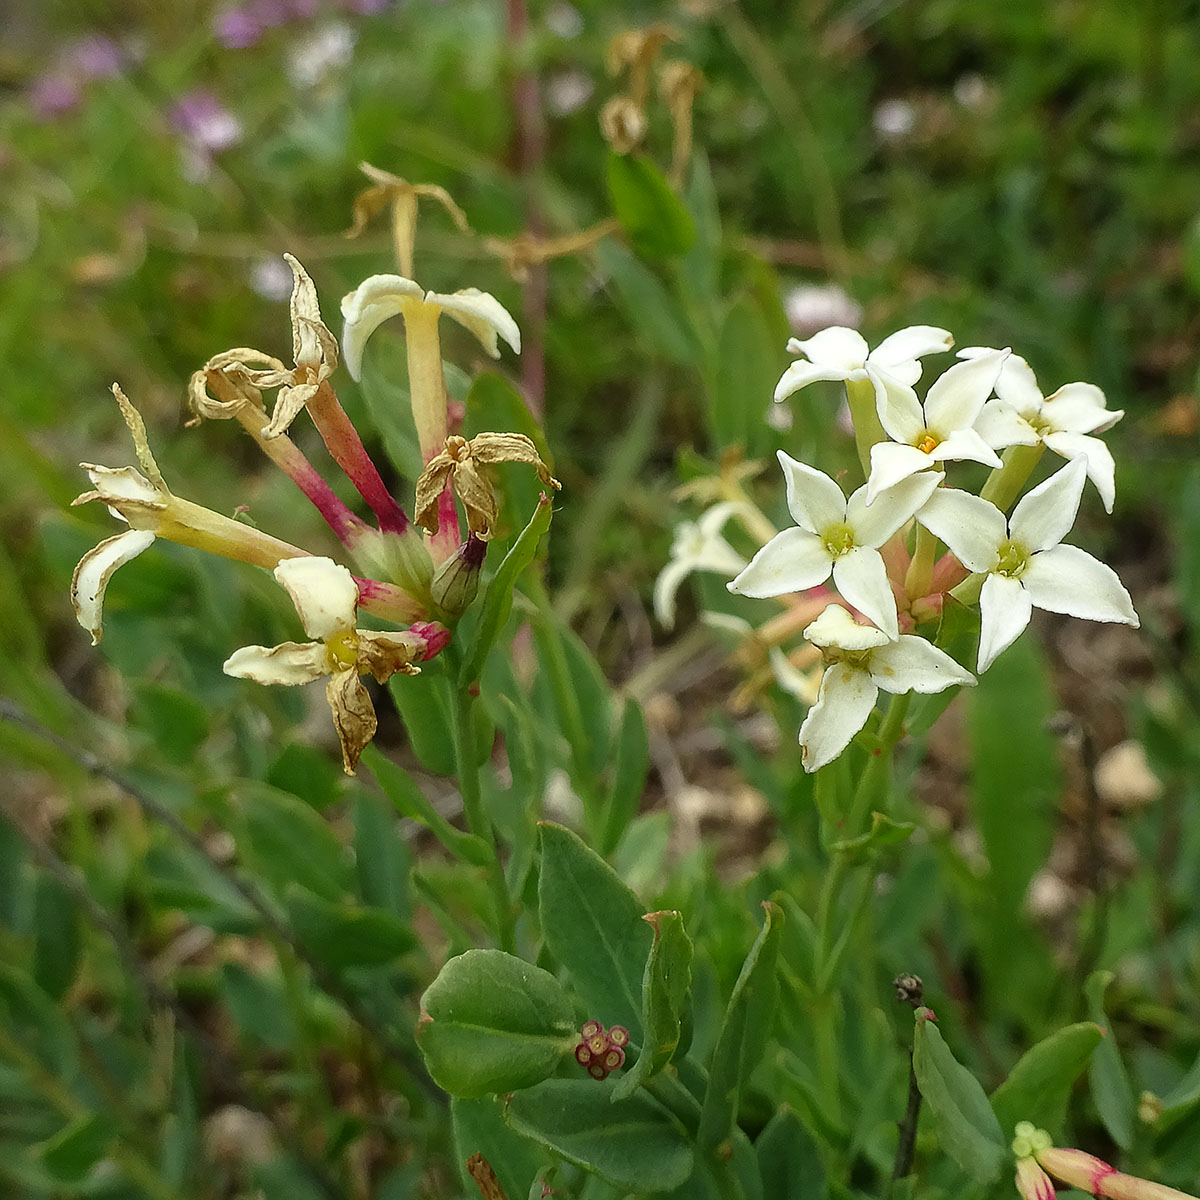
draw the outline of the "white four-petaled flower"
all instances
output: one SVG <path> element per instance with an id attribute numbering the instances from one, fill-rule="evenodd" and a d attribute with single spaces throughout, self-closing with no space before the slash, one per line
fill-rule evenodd
<path id="1" fill-rule="evenodd" d="M 867 486 L 861 487 L 847 500 L 835 480 L 779 451 L 778 457 L 785 476 L 788 508 L 798 527 L 782 531 L 763 546 L 743 571 L 727 585 L 731 593 L 767 597 L 806 590 L 824 582 L 831 574 L 840 596 L 874 622 L 892 640 L 898 636 L 897 605 L 879 548 L 915 515 L 945 477 L 938 471 L 910 475 L 867 506 Z"/>
<path id="2" fill-rule="evenodd" d="M 740 573 L 746 567 L 746 559 L 731 546 L 721 532 L 725 525 L 737 512 L 749 510 L 747 505 L 733 501 L 724 501 L 711 506 L 695 521 L 684 521 L 676 528 L 669 561 L 659 574 L 654 585 L 653 603 L 656 616 L 661 625 L 669 630 L 674 624 L 676 595 L 683 580 L 694 571 L 716 572 L 727 575 Z"/>
<path id="3" fill-rule="evenodd" d="M 893 442 L 878 442 L 871 448 L 867 500 L 873 504 L 880 492 L 907 477 L 945 461 L 972 460 L 997 469 L 1002 464 L 995 452 L 973 427 L 993 389 L 1008 351 L 995 351 L 954 365 L 930 385 L 923 405 L 910 386 L 891 377 L 881 375 L 877 390 L 879 421 Z"/>
<path id="4" fill-rule="evenodd" d="M 819 697 L 798 731 L 804 769 L 810 773 L 836 759 L 864 726 L 876 702 L 880 690 L 899 695 L 911 691 L 928 694 L 942 691 L 951 686 L 975 684 L 975 678 L 944 652 L 921 637 L 909 635 L 890 638 L 883 630 L 857 624 L 843 606 L 831 605 L 803 632 L 806 639 L 820 648 L 827 665 L 821 683 Z"/>
<path id="5" fill-rule="evenodd" d="M 974 428 L 994 448 L 1043 444 L 1066 460 L 1085 459 L 1088 476 L 1096 487 L 1108 513 L 1112 511 L 1115 493 L 1113 456 L 1103 441 L 1093 435 L 1107 430 L 1124 416 L 1123 410 L 1107 410 L 1105 393 L 1093 384 L 1081 382 L 1067 383 L 1045 398 L 1027 361 L 1014 353 L 1005 362 L 995 386 L 997 398 L 986 403 Z M 973 346 L 958 352 L 961 358 L 973 358 L 994 352 Z"/>
<path id="6" fill-rule="evenodd" d="M 981 626 L 977 670 L 983 672 L 1026 628 L 1033 607 L 1091 620 L 1139 625 L 1130 597 L 1113 570 L 1077 547 L 1060 544 L 1073 524 L 1078 511 L 1087 469 L 1083 457 L 1073 460 L 1022 498 L 1009 519 L 991 502 L 960 490 L 938 489 L 918 515 L 918 521 L 944 542 L 968 570 L 986 574 L 980 594 Z"/>
<path id="7" fill-rule="evenodd" d="M 786 369 L 773 394 L 777 402 L 813 382 L 876 379 L 882 376 L 890 377 L 906 385 L 913 385 L 920 377 L 922 368 L 919 359 L 925 355 L 949 350 L 953 344 L 953 337 L 947 330 L 928 326 L 910 326 L 889 335 L 872 351 L 860 333 L 848 327 L 831 326 L 804 340 L 791 338 L 786 346 L 790 353 L 804 356 Z"/>

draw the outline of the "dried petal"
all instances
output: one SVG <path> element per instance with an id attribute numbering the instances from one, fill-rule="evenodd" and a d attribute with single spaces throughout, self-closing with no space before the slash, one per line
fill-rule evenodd
<path id="1" fill-rule="evenodd" d="M 342 749 L 345 773 L 353 775 L 363 749 L 370 743 L 377 728 L 377 719 L 369 693 L 360 680 L 357 671 L 351 668 L 333 674 L 326 686 L 326 695 Z"/>

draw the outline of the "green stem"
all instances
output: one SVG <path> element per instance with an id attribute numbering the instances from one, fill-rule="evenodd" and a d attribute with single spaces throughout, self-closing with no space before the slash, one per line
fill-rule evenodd
<path id="1" fill-rule="evenodd" d="M 847 400 L 851 415 L 858 456 L 865 478 L 869 478 L 871 471 L 870 451 L 873 445 L 888 439 L 878 417 L 875 386 L 871 379 L 847 379 L 846 384 Z"/>
<path id="2" fill-rule="evenodd" d="M 479 777 L 479 766 L 472 742 L 471 729 L 474 700 L 466 689 L 457 689 L 451 716 L 451 729 L 457 774 L 468 830 L 487 844 L 491 851 L 491 860 L 487 868 L 487 880 L 495 911 L 496 931 L 500 947 L 510 953 L 515 952 L 515 917 L 497 847 L 494 829 L 485 811 Z M 452 677 L 456 674 L 457 664 L 453 656 L 448 661 Z"/>
<path id="3" fill-rule="evenodd" d="M 980 493 L 982 498 L 991 502 L 1003 512 L 1008 512 L 1044 452 L 1044 446 L 1039 442 L 1036 446 L 1012 446 L 1005 450 L 1002 456 L 1002 466 L 992 471 Z"/>
<path id="4" fill-rule="evenodd" d="M 931 589 L 932 575 L 938 541 L 937 537 L 918 522 L 913 555 L 905 579 L 905 590 L 910 602 L 928 595 Z"/>

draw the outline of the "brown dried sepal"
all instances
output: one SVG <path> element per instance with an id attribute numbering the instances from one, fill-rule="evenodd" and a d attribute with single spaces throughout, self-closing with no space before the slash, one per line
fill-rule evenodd
<path id="1" fill-rule="evenodd" d="M 505 462 L 532 464 L 543 483 L 557 490 L 562 488 L 541 459 L 534 443 L 525 435 L 514 433 L 482 433 L 469 441 L 458 435 L 447 437 L 443 451 L 430 460 L 417 482 L 414 522 L 434 534 L 439 529 L 438 500 L 448 482 L 464 506 L 470 531 L 482 540 L 490 539 L 498 513 L 498 501 L 488 467 Z"/>

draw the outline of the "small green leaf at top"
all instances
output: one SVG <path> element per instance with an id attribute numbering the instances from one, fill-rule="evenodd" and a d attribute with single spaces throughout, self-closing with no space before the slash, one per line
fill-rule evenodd
<path id="1" fill-rule="evenodd" d="M 550 1077 L 578 1039 L 573 1008 L 566 992 L 552 974 L 499 950 L 475 949 L 448 961 L 422 997 L 417 1039 L 432 1079 L 452 1096 L 470 1098 L 528 1088 Z"/>
<path id="2" fill-rule="evenodd" d="M 696 225 L 690 213 L 658 168 L 644 156 L 610 153 L 607 166 L 607 186 L 614 213 L 638 255 L 653 260 L 676 257 L 686 253 L 696 241 Z"/>
<path id="3" fill-rule="evenodd" d="M 900 844 L 908 840 L 915 828 L 914 824 L 907 822 L 896 822 L 882 813 L 873 812 L 870 830 L 856 838 L 834 842 L 832 850 L 845 855 L 849 864 L 856 865 L 868 860 L 877 851 Z"/>
<path id="4" fill-rule="evenodd" d="M 643 1036 L 641 1052 L 635 1064 L 612 1088 L 613 1101 L 632 1094 L 642 1083 L 663 1069 L 671 1060 L 679 1044 L 684 1013 L 689 1001 L 693 945 L 683 926 L 681 914 L 675 910 L 648 914 L 643 918 L 654 930 L 654 939 L 644 973 L 642 994 Z"/>
<path id="5" fill-rule="evenodd" d="M 1007 1140 L 982 1088 L 974 1076 L 954 1058 L 927 1009 L 918 1009 L 914 1039 L 913 1066 L 922 1096 L 932 1116 L 942 1148 L 981 1186 L 996 1178 L 1008 1153 Z"/>

